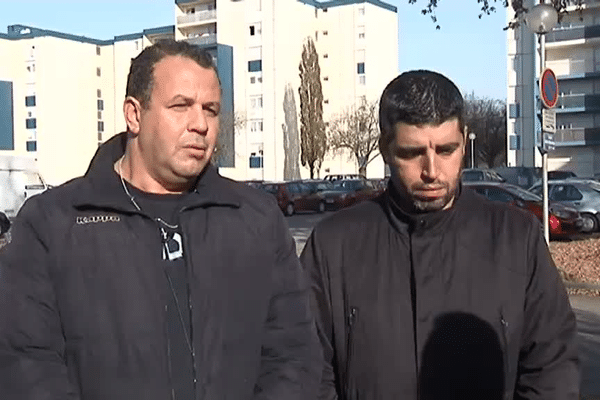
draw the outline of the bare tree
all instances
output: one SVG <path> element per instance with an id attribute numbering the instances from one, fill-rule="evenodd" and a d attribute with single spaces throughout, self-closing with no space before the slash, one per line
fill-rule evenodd
<path id="1" fill-rule="evenodd" d="M 301 60 L 299 67 L 300 75 L 300 85 L 299 89 L 300 103 L 300 123 L 301 145 L 301 162 L 303 166 L 308 166 L 310 173 L 310 178 L 313 179 L 315 175 L 320 169 L 327 150 L 327 143 L 325 129 L 325 125 L 323 119 L 323 98 L 318 57 L 314 43 L 309 36 L 304 43 Z"/>
<path id="2" fill-rule="evenodd" d="M 240 130 L 244 128 L 247 122 L 247 118 L 245 112 L 225 112 L 220 114 L 219 119 L 219 137 L 212 159 L 215 165 L 220 166 L 233 166 L 235 157 L 234 150 L 234 144 L 236 135 Z"/>
<path id="3" fill-rule="evenodd" d="M 328 133 L 328 139 L 329 147 L 334 150 L 346 149 L 349 150 L 358 166 L 360 175 L 366 176 L 367 165 L 379 155 L 378 148 L 379 131 L 378 122 L 378 101 L 373 101 L 369 102 L 362 100 L 360 104 L 348 108 L 344 111 L 336 116 L 329 124 Z"/>
<path id="4" fill-rule="evenodd" d="M 512 20 L 505 29 L 511 29 L 519 26 L 522 15 L 528 11 L 528 8 L 524 7 L 523 0 L 476 0 L 480 7 L 481 12 L 478 17 L 481 18 L 485 15 L 489 15 L 497 10 L 496 5 L 497 4 L 504 8 L 510 5 L 514 12 L 513 22 Z M 559 21 L 567 12 L 566 10 L 568 6 L 573 5 L 577 6 L 577 10 L 581 12 L 585 0 L 547 0 L 546 2 L 554 7 L 558 11 L 559 17 Z M 424 0 L 424 5 L 422 6 L 421 13 L 425 15 L 429 15 L 434 23 L 436 23 L 436 29 L 440 29 L 440 25 L 437 22 L 436 10 L 440 0 Z M 418 0 L 408 0 L 408 4 L 414 4 L 418 2 Z"/>
<path id="5" fill-rule="evenodd" d="M 295 180 L 301 178 L 299 161 L 300 159 L 300 147 L 298 129 L 298 122 L 296 102 L 292 85 L 286 83 L 283 105 L 285 118 L 285 122 L 282 126 L 284 146 L 284 180 Z"/>
<path id="6" fill-rule="evenodd" d="M 506 104 L 503 100 L 484 98 L 478 98 L 472 94 L 465 97 L 466 104 L 465 111 L 465 122 L 468 132 L 472 132 L 476 134 L 475 144 L 476 148 L 475 154 L 477 159 L 482 161 L 490 168 L 503 164 L 506 153 Z"/>

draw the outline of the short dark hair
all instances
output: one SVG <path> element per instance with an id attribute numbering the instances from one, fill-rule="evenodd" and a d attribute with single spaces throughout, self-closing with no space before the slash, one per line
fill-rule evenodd
<path id="1" fill-rule="evenodd" d="M 384 148 L 395 135 L 395 125 L 400 122 L 411 125 L 439 125 L 454 118 L 458 119 L 460 132 L 463 132 L 464 128 L 463 124 L 464 100 L 459 90 L 453 82 L 443 75 L 435 72 L 424 70 L 416 70 L 403 73 L 390 82 L 384 90 L 380 100 L 379 114 L 380 136 L 380 148 Z"/>
<path id="2" fill-rule="evenodd" d="M 127 80 L 126 96 L 130 96 L 136 98 L 144 109 L 147 109 L 150 103 L 154 80 L 154 68 L 157 63 L 168 56 L 179 56 L 188 58 L 194 61 L 201 67 L 214 70 L 218 77 L 217 69 L 210 54 L 205 50 L 196 45 L 183 41 L 176 41 L 172 39 L 161 39 L 151 46 L 144 49 L 137 57 L 132 60 Z"/>

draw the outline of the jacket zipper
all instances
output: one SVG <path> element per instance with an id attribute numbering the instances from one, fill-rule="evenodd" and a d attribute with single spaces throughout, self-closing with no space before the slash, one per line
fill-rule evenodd
<path id="1" fill-rule="evenodd" d="M 346 357 L 345 379 L 346 381 L 346 399 L 350 399 L 353 397 L 352 394 L 350 382 L 350 368 L 352 359 L 353 339 L 354 326 L 358 317 L 358 308 L 354 307 L 350 307 L 347 324 L 348 324 L 347 348 Z"/>
<path id="2" fill-rule="evenodd" d="M 509 325 L 504 316 L 504 311 L 502 308 L 500 311 L 501 334 L 501 338 L 503 347 L 503 352 L 504 374 L 505 378 L 504 381 L 505 385 L 509 380 L 509 368 L 508 361 L 509 363 L 508 344 L 508 331 Z M 506 399 L 507 388 L 505 387 L 505 397 Z"/>

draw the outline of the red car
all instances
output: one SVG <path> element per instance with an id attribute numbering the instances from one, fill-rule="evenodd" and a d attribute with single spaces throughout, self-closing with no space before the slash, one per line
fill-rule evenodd
<path id="1" fill-rule="evenodd" d="M 331 189 L 324 191 L 320 193 L 324 200 L 326 205 L 326 209 L 331 210 L 336 210 L 347 207 L 359 202 L 377 197 L 383 190 L 380 188 L 371 181 L 364 179 L 344 179 L 335 181 L 334 181 Z"/>
<path id="2" fill-rule="evenodd" d="M 484 196 L 490 200 L 504 202 L 529 211 L 536 215 L 541 222 L 543 213 L 542 198 L 535 194 L 518 186 L 506 183 L 492 182 L 463 182 L 463 187 L 469 188 Z M 580 213 L 575 209 L 556 202 L 550 202 L 548 219 L 550 235 L 554 237 L 563 237 L 580 232 L 583 222 Z"/>
<path id="3" fill-rule="evenodd" d="M 288 182 L 282 182 L 262 183 L 260 189 L 264 190 L 272 194 L 276 197 L 279 206 L 286 216 L 290 216 L 299 211 L 305 211 L 324 212 L 326 208 L 325 199 L 320 195 L 320 191 L 329 188 L 331 183 L 327 182 L 311 181 L 290 181 Z"/>

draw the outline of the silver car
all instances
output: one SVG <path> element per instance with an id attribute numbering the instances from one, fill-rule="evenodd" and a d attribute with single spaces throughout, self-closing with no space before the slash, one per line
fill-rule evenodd
<path id="1" fill-rule="evenodd" d="M 561 203 L 572 207 L 579 211 L 583 220 L 582 232 L 591 232 L 598 231 L 600 227 L 600 183 L 594 180 L 586 179 L 577 179 L 573 178 L 566 180 L 553 180 L 548 182 L 548 194 L 549 200 Z M 542 194 L 542 185 L 539 181 L 528 190 L 541 196 Z"/>

